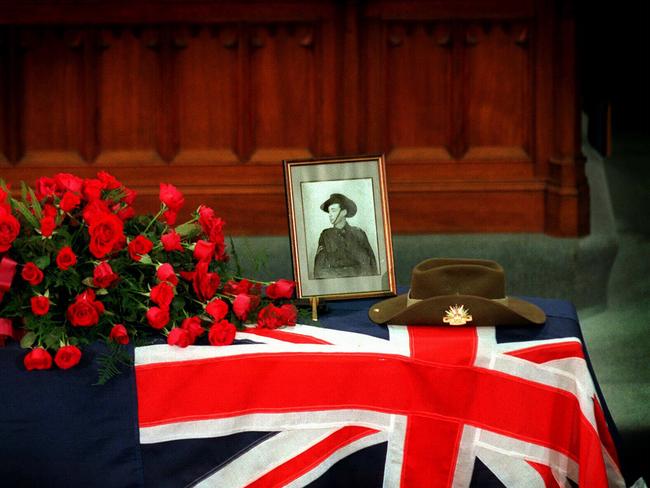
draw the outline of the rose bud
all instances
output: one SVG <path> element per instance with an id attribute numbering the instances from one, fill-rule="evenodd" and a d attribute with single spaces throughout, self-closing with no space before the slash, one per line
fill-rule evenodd
<path id="1" fill-rule="evenodd" d="M 27 262 L 23 268 L 20 276 L 32 286 L 38 285 L 42 281 L 44 276 L 42 271 L 32 262 Z"/>
<path id="2" fill-rule="evenodd" d="M 30 301 L 32 313 L 35 315 L 40 316 L 46 315 L 48 312 L 50 307 L 50 303 L 48 297 L 40 295 L 31 297 Z"/>
<path id="3" fill-rule="evenodd" d="M 205 331 L 201 324 L 201 319 L 195 315 L 194 317 L 190 317 L 183 320 L 181 327 L 189 332 L 192 337 L 192 343 L 198 337 L 202 335 Z"/>
<path id="4" fill-rule="evenodd" d="M 216 346 L 233 344 L 236 332 L 235 326 L 231 323 L 225 320 L 221 320 L 211 326 L 208 335 L 209 340 L 211 344 Z"/>
<path id="5" fill-rule="evenodd" d="M 60 269 L 65 271 L 76 264 L 77 258 L 70 246 L 66 246 L 61 249 L 57 255 L 56 260 L 57 265 Z"/>
<path id="6" fill-rule="evenodd" d="M 57 366 L 61 369 L 68 369 L 78 364 L 81 358 L 81 352 L 75 345 L 70 345 L 60 347 L 56 354 L 54 360 Z"/>
<path id="7" fill-rule="evenodd" d="M 115 324 L 111 330 L 110 335 L 109 333 L 109 338 L 118 344 L 125 345 L 129 343 L 129 338 L 127 330 L 123 324 Z"/>
<path id="8" fill-rule="evenodd" d="M 290 280 L 281 279 L 267 286 L 266 290 L 266 294 L 269 298 L 274 299 L 279 299 L 284 298 L 288 299 L 292 297 L 294 292 L 295 286 L 295 282 Z"/>
<path id="9" fill-rule="evenodd" d="M 227 303 L 220 299 L 215 299 L 209 303 L 206 307 L 206 312 L 211 315 L 214 319 L 216 321 L 222 320 L 227 314 L 229 309 Z"/>
<path id="10" fill-rule="evenodd" d="M 152 328 L 157 329 L 162 329 L 170 321 L 169 312 L 167 309 L 162 309 L 158 307 L 151 307 L 146 313 L 146 317 L 149 324 Z"/>
<path id="11" fill-rule="evenodd" d="M 182 328 L 176 327 L 171 330 L 167 338 L 168 345 L 175 345 L 183 348 L 193 343 L 193 339 L 191 335 L 188 330 Z"/>
<path id="12" fill-rule="evenodd" d="M 24 358 L 24 364 L 27 370 L 43 370 L 50 369 L 52 364 L 52 358 L 49 352 L 45 349 L 41 347 L 36 347 L 29 352 Z"/>

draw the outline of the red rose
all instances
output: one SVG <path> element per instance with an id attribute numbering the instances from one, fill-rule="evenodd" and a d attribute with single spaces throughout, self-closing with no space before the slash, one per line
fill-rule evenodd
<path id="1" fill-rule="evenodd" d="M 135 261 L 140 261 L 142 256 L 147 254 L 151 251 L 153 247 L 153 243 L 147 238 L 143 235 L 139 235 L 129 243 L 128 246 L 128 251 L 131 257 Z"/>
<path id="2" fill-rule="evenodd" d="M 20 223 L 8 210 L 3 207 L 0 207 L 0 253 L 8 250 L 18 235 L 20 230 Z"/>
<path id="3" fill-rule="evenodd" d="M 57 255 L 56 260 L 57 266 L 62 270 L 66 270 L 73 266 L 77 263 L 77 258 L 74 252 L 69 246 L 66 246 L 61 249 Z"/>
<path id="4" fill-rule="evenodd" d="M 210 232 L 206 235 L 208 235 L 210 241 L 216 243 L 223 243 L 224 239 L 223 227 L 225 223 L 222 219 L 218 217 L 212 220 L 211 225 Z"/>
<path id="5" fill-rule="evenodd" d="M 83 219 L 90 225 L 97 219 L 101 217 L 105 214 L 112 214 L 109 207 L 108 202 L 99 199 L 90 201 L 84 208 L 82 212 Z"/>
<path id="6" fill-rule="evenodd" d="M 122 201 L 128 205 L 133 205 L 137 195 L 136 191 L 132 189 L 124 187 L 123 190 L 125 194 L 125 195 L 122 200 Z"/>
<path id="7" fill-rule="evenodd" d="M 48 203 L 43 206 L 42 211 L 42 215 L 45 217 L 49 217 L 54 218 L 58 215 L 58 211 L 54 205 Z"/>
<path id="8" fill-rule="evenodd" d="M 104 311 L 104 305 L 100 302 L 95 300 L 95 295 L 93 291 L 89 289 L 76 297 L 75 302 L 68 307 L 66 315 L 71 324 L 74 326 L 86 327 L 95 325 L 99 322 L 99 317 Z"/>
<path id="9" fill-rule="evenodd" d="M 69 212 L 78 206 L 81 202 L 81 198 L 77 194 L 67 191 L 63 196 L 59 204 L 60 208 L 65 212 Z"/>
<path id="10" fill-rule="evenodd" d="M 199 219 L 199 223 L 201 226 L 205 235 L 208 236 L 212 227 L 215 216 L 214 210 L 212 208 L 202 205 L 198 208 Z"/>
<path id="11" fill-rule="evenodd" d="M 32 262 L 27 262 L 23 268 L 21 273 L 21 277 L 31 285 L 33 286 L 37 285 L 42 282 L 44 276 L 42 271 Z"/>
<path id="12" fill-rule="evenodd" d="M 101 193 L 104 188 L 104 184 L 98 179 L 84 179 L 83 184 L 83 189 L 82 191 L 85 198 L 90 202 L 101 199 Z"/>
<path id="13" fill-rule="evenodd" d="M 59 192 L 70 191 L 70 192 L 81 193 L 83 185 L 83 179 L 74 175 L 66 173 L 57 173 L 54 177 Z"/>
<path id="14" fill-rule="evenodd" d="M 67 345 L 60 348 L 59 349 L 56 354 L 54 360 L 57 366 L 61 369 L 68 369 L 78 364 L 81 358 L 81 351 L 76 346 L 72 345 Z"/>
<path id="15" fill-rule="evenodd" d="M 161 183 L 160 186 L 159 199 L 160 197 L 161 202 L 174 212 L 178 212 L 184 204 L 184 198 L 181 192 L 174 186 L 170 184 Z"/>
<path id="16" fill-rule="evenodd" d="M 125 345 L 129 343 L 129 338 L 127 330 L 123 324 L 115 324 L 112 328 L 108 338 L 119 344 Z"/>
<path id="17" fill-rule="evenodd" d="M 48 313 L 50 307 L 50 303 L 48 297 L 40 295 L 36 295 L 38 296 L 31 297 L 30 301 L 31 305 L 31 309 L 33 314 L 38 316 L 42 316 Z"/>
<path id="18" fill-rule="evenodd" d="M 162 282 L 151 288 L 150 294 L 150 299 L 162 308 L 169 308 L 174 296 L 174 291 L 173 287 L 166 282 Z"/>
<path id="19" fill-rule="evenodd" d="M 102 288 L 107 288 L 119 280 L 119 276 L 115 273 L 112 268 L 108 262 L 102 262 L 94 268 L 93 275 L 93 283 L 95 287 Z"/>
<path id="20" fill-rule="evenodd" d="M 257 318 L 257 327 L 271 329 L 275 329 L 283 325 L 282 314 L 280 308 L 273 305 L 274 304 L 269 304 L 260 311 Z"/>
<path id="21" fill-rule="evenodd" d="M 181 238 L 179 234 L 175 230 L 171 230 L 171 231 L 161 236 L 161 242 L 165 251 L 169 252 L 174 251 L 183 251 L 181 243 Z"/>
<path id="22" fill-rule="evenodd" d="M 195 245 L 194 251 L 193 255 L 196 260 L 201 261 L 210 261 L 213 257 L 215 250 L 215 244 L 204 240 L 198 240 Z"/>
<path id="23" fill-rule="evenodd" d="M 290 304 L 284 304 L 279 307 L 280 308 L 279 312 L 280 318 L 283 324 L 289 326 L 295 326 L 297 319 L 297 310 L 295 306 Z"/>
<path id="24" fill-rule="evenodd" d="M 242 279 L 241 281 L 237 282 L 233 280 L 229 280 L 224 286 L 224 293 L 229 294 L 235 295 L 240 294 L 250 294 L 253 286 L 252 282 L 246 279 Z"/>
<path id="25" fill-rule="evenodd" d="M 41 347 L 36 347 L 29 352 L 24 358 L 24 364 L 27 370 L 43 370 L 50 369 L 52 362 L 52 358 L 49 352 L 45 349 Z"/>
<path id="26" fill-rule="evenodd" d="M 168 309 L 163 309 L 154 306 L 149 309 L 146 313 L 146 317 L 149 324 L 152 328 L 158 329 L 162 329 L 170 321 L 169 313 Z"/>
<path id="27" fill-rule="evenodd" d="M 210 327 L 208 334 L 209 341 L 212 345 L 219 346 L 232 344 L 235 338 L 236 330 L 235 326 L 231 323 L 225 320 L 221 320 Z"/>
<path id="28" fill-rule="evenodd" d="M 288 299 L 292 297 L 294 292 L 295 286 L 296 285 L 294 281 L 283 279 L 281 279 L 267 286 L 266 290 L 266 294 L 269 298 L 274 299 L 279 299 L 284 298 Z"/>
<path id="29" fill-rule="evenodd" d="M 176 221 L 178 214 L 178 212 L 170 210 L 166 210 L 162 215 L 162 218 L 165 223 L 170 226 L 174 225 Z"/>
<path id="30" fill-rule="evenodd" d="M 135 216 L 135 211 L 132 207 L 128 206 L 122 208 L 117 212 L 117 216 L 123 221 L 130 219 Z"/>
<path id="31" fill-rule="evenodd" d="M 216 273 L 212 273 L 208 271 L 208 263 L 204 261 L 200 261 L 197 265 L 192 278 L 193 282 L 193 288 L 199 299 L 203 301 L 210 300 L 215 294 L 220 282 L 220 276 Z"/>
<path id="32" fill-rule="evenodd" d="M 178 279 L 172 266 L 168 263 L 164 263 L 158 267 L 156 273 L 157 279 L 162 282 L 167 282 L 175 286 L 178 284 Z"/>
<path id="33" fill-rule="evenodd" d="M 90 241 L 89 246 L 90 252 L 97 258 L 102 258 L 112 252 L 122 248 L 125 240 L 124 231 L 124 224 L 116 215 L 109 213 L 103 212 L 95 214 L 91 218 L 89 229 Z"/>
<path id="34" fill-rule="evenodd" d="M 209 303 L 206 307 L 206 312 L 213 317 L 216 322 L 224 318 L 227 314 L 229 310 L 227 303 L 220 299 L 215 299 Z"/>
<path id="35" fill-rule="evenodd" d="M 189 331 L 182 328 L 177 327 L 172 329 L 167 337 L 167 343 L 170 345 L 175 345 L 183 348 L 193 343 L 193 338 Z"/>
<path id="36" fill-rule="evenodd" d="M 97 174 L 97 178 L 101 181 L 105 188 L 109 190 L 117 189 L 123 186 L 122 183 L 109 173 L 105 171 L 99 171 Z"/>
<path id="37" fill-rule="evenodd" d="M 184 319 L 181 325 L 182 328 L 188 331 L 188 332 L 192 337 L 192 343 L 198 337 L 202 335 L 205 332 L 201 324 L 201 320 L 198 316 L 195 316 Z"/>
<path id="38" fill-rule="evenodd" d="M 35 195 L 39 201 L 49 197 L 53 196 L 57 190 L 57 186 L 55 181 L 53 178 L 45 177 L 41 177 L 36 180 L 35 187 Z"/>
<path id="39" fill-rule="evenodd" d="M 181 278 L 189 282 L 191 282 L 194 280 L 195 272 L 193 271 L 184 271 L 182 270 L 178 272 Z"/>
<path id="40" fill-rule="evenodd" d="M 245 321 L 248 317 L 250 311 L 254 309 L 258 306 L 260 299 L 258 296 L 241 293 L 236 295 L 235 299 L 233 302 L 233 310 L 235 314 L 240 320 Z"/>
<path id="41" fill-rule="evenodd" d="M 43 237 L 50 237 L 56 227 L 56 222 L 54 217 L 44 216 L 40 221 L 40 232 Z"/>

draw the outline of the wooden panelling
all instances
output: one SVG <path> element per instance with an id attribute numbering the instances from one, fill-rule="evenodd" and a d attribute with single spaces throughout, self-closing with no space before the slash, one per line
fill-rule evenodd
<path id="1" fill-rule="evenodd" d="M 162 86 L 160 49 L 154 49 L 159 40 L 160 29 L 151 29 L 143 30 L 126 28 L 118 30 L 101 30 L 104 49 L 101 53 L 99 69 L 100 76 L 99 89 L 99 143 L 101 150 L 97 158 L 97 163 L 104 165 L 136 164 L 141 165 L 151 164 L 162 159 L 158 144 L 158 139 L 163 110 L 161 92 Z"/>
<path id="2" fill-rule="evenodd" d="M 588 196 L 580 140 L 573 1 L 487 0 L 333 1 L 224 2 L 164 0 L 105 1 L 73 0 L 64 3 L 47 0 L 16 2 L 0 0 L 0 175 L 13 183 L 64 170 L 88 176 L 106 168 L 139 192 L 138 210 L 155 211 L 159 180 L 174 183 L 186 194 L 188 211 L 200 203 L 211 205 L 226 218 L 234 234 L 283 234 L 287 232 L 282 159 L 385 152 L 391 213 L 394 232 L 545 232 L 564 236 L 588 233 Z"/>
<path id="3" fill-rule="evenodd" d="M 473 24 L 466 25 L 463 41 L 466 47 L 464 51 L 464 76 L 466 90 L 464 100 L 467 152 L 462 156 L 467 159 L 476 159 L 519 160 L 528 158 L 528 149 L 530 145 L 531 106 L 530 93 L 530 69 L 528 43 L 528 34 L 529 26 L 525 23 L 518 25 L 499 22 L 486 22 L 481 25 Z"/>
<path id="4" fill-rule="evenodd" d="M 268 162 L 274 164 L 283 159 L 311 157 L 318 149 L 319 134 L 317 128 L 322 120 L 322 107 L 323 101 L 317 80 L 331 70 L 318 59 L 316 47 L 318 32 L 312 25 L 279 24 L 254 27 L 250 33 L 249 42 L 251 52 L 250 59 L 250 113 L 252 129 L 250 133 L 251 150 L 244 155 L 245 159 L 249 156 L 252 161 Z"/>
<path id="5" fill-rule="evenodd" d="M 77 69 L 78 61 L 76 53 L 69 49 L 60 30 L 41 30 L 37 32 L 25 33 L 22 43 L 24 50 L 24 103 L 22 109 L 22 125 L 21 130 L 26 148 L 22 164 L 41 164 L 45 163 L 53 165 L 71 163 L 80 164 L 82 161 L 78 151 L 81 139 L 79 114 L 77 101 L 81 80 Z M 47 61 L 53 57 L 57 59 L 57 64 L 52 64 Z"/>
<path id="6" fill-rule="evenodd" d="M 175 164 L 231 164 L 239 160 L 238 129 L 241 125 L 240 120 L 240 108 L 243 95 L 240 71 L 240 39 L 242 35 L 238 26 L 223 25 L 218 27 L 198 27 L 192 32 L 186 32 L 184 37 L 179 40 L 178 61 L 177 59 L 179 119 L 182 122 L 179 127 L 180 152 L 175 160 Z"/>
<path id="7" fill-rule="evenodd" d="M 451 27 L 448 23 L 434 24 L 412 23 L 401 24 L 392 23 L 386 25 L 383 42 L 386 46 L 385 89 L 387 99 L 387 149 L 388 157 L 394 160 L 430 161 L 451 159 L 450 149 L 452 140 L 451 121 L 451 88 L 452 84 Z"/>

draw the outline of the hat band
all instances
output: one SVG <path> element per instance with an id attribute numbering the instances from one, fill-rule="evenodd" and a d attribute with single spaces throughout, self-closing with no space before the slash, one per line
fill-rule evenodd
<path id="1" fill-rule="evenodd" d="M 411 298 L 410 293 L 410 289 L 407 295 L 407 299 L 406 304 L 407 308 L 425 300 L 427 299 L 417 299 Z M 508 302 L 508 297 L 504 297 L 506 298 L 492 299 L 488 299 L 491 301 L 495 302 L 500 303 L 507 306 Z M 434 297 L 429 297 L 432 298 Z"/>

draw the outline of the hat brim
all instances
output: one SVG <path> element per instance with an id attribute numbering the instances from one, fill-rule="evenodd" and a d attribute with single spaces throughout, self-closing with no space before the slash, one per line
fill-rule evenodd
<path id="1" fill-rule="evenodd" d="M 466 325 L 480 326 L 516 325 L 543 324 L 546 319 L 545 313 L 537 306 L 529 302 L 513 297 L 508 297 L 502 300 L 494 300 L 472 295 L 455 295 L 439 296 L 419 301 L 407 307 L 407 293 L 396 297 L 384 300 L 372 306 L 369 311 L 369 318 L 374 322 L 379 324 L 414 325 L 446 325 L 443 320 L 446 312 L 450 307 L 463 305 L 472 317 L 472 321 L 468 321 Z"/>

